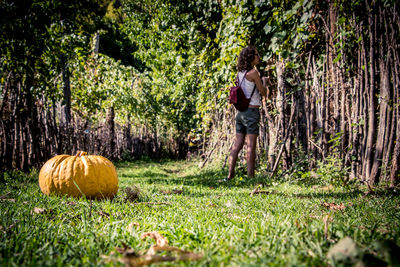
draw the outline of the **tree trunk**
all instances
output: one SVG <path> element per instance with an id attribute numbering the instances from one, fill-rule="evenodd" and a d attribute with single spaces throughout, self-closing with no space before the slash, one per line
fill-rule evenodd
<path id="1" fill-rule="evenodd" d="M 395 113 L 397 118 L 396 122 L 397 126 L 396 135 L 396 140 L 393 154 L 392 158 L 390 174 L 390 186 L 393 187 L 399 184 L 400 168 L 400 120 L 399 122 L 400 114 L 400 110 L 399 105 L 400 107 L 400 101 L 398 96 L 396 103 L 396 107 L 394 113 Z"/>
<path id="2" fill-rule="evenodd" d="M 13 96 L 14 100 L 13 98 L 12 104 L 14 105 L 13 114 L 14 122 L 13 133 L 14 137 L 13 140 L 12 161 L 12 168 L 21 168 L 21 166 L 17 166 L 17 165 L 20 161 L 20 152 L 21 154 L 19 143 L 20 145 L 20 134 L 21 120 L 20 111 L 24 109 L 23 108 L 20 103 L 22 103 L 20 99 L 22 94 L 21 86 L 21 82 L 18 82 L 17 89 L 16 87 L 17 90 Z"/>
<path id="3" fill-rule="evenodd" d="M 335 0 L 331 0 L 329 3 L 329 32 L 328 36 L 329 40 L 327 48 L 328 48 L 328 63 L 327 67 L 329 75 L 328 80 L 327 78 L 328 83 L 327 90 L 332 92 L 333 96 L 333 102 L 326 102 L 329 103 L 333 103 L 333 120 L 334 124 L 332 133 L 338 133 L 340 128 L 339 115 L 340 110 L 339 99 L 339 95 L 340 91 L 339 90 L 337 76 L 338 72 L 335 61 L 336 55 L 334 38 L 336 37 L 337 26 L 336 28 L 337 20 L 337 5 Z M 325 114 L 329 117 L 329 111 Z M 330 95 L 328 92 L 328 96 L 330 99 Z"/>
<path id="4" fill-rule="evenodd" d="M 108 137 L 109 156 L 112 158 L 116 157 L 115 152 L 115 126 L 114 122 L 115 116 L 114 108 L 112 107 L 110 107 L 107 114 Z"/>
<path id="5" fill-rule="evenodd" d="M 276 65 L 276 69 L 278 82 L 277 93 L 276 101 L 276 105 L 278 112 L 277 121 L 277 125 L 276 125 L 278 129 L 277 131 L 276 142 L 275 142 L 278 146 L 283 140 L 284 135 L 285 137 L 285 121 L 286 113 L 285 115 L 286 95 L 286 87 L 283 72 L 284 74 L 284 63 L 279 61 Z M 278 160 L 276 157 L 276 153 L 279 151 L 274 151 L 274 157 Z M 274 165 L 276 164 L 274 161 Z"/>
<path id="6" fill-rule="evenodd" d="M 69 126 L 71 119 L 71 91 L 70 86 L 69 73 L 67 64 L 66 57 L 65 55 L 62 55 L 61 60 L 62 69 L 63 85 L 64 101 L 63 105 L 64 119 L 65 125 Z"/>
<path id="7" fill-rule="evenodd" d="M 296 116 L 297 120 L 296 125 L 296 135 L 297 147 L 303 150 L 306 155 L 307 155 L 308 151 L 307 146 L 307 128 L 306 107 L 305 98 L 303 90 L 296 90 L 294 94 L 295 95 L 294 99 L 296 106 Z M 300 81 L 298 81 L 298 84 L 300 84 Z"/>
<path id="8" fill-rule="evenodd" d="M 367 0 L 366 0 L 368 15 L 370 44 L 369 45 L 369 73 L 368 108 L 368 129 L 367 138 L 366 151 L 364 159 L 366 163 L 365 164 L 365 178 L 368 183 L 372 184 L 375 182 L 371 177 L 371 170 L 373 162 L 372 158 L 373 152 L 374 143 L 375 135 L 375 32 L 373 27 L 375 23 L 374 22 L 374 15 L 372 9 L 368 5 Z"/>
<path id="9" fill-rule="evenodd" d="M 370 184 L 373 184 L 379 181 L 380 172 L 380 168 L 382 163 L 382 158 L 384 146 L 384 142 L 389 136 L 390 125 L 388 124 L 389 106 L 388 102 L 390 101 L 390 89 L 388 67 L 386 63 L 381 59 L 379 63 L 381 80 L 380 87 L 380 108 L 379 112 L 380 116 L 379 119 L 379 123 L 377 135 L 377 139 L 374 157 L 373 163 L 369 179 Z"/>

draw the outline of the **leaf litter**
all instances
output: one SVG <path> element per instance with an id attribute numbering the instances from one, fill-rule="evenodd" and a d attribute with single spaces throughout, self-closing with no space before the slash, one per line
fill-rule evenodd
<path id="1" fill-rule="evenodd" d="M 123 263 L 127 266 L 143 266 L 152 264 L 157 263 L 168 262 L 193 260 L 199 260 L 203 257 L 203 253 L 196 253 L 188 251 L 175 247 L 169 245 L 167 239 L 159 233 L 154 231 L 155 232 L 146 232 L 141 235 L 141 239 L 152 238 L 157 243 L 152 245 L 145 253 L 139 253 L 134 251 L 134 250 L 124 243 L 122 242 L 123 248 L 116 247 L 115 250 L 120 254 L 122 254 L 122 257 L 118 257 L 115 259 L 113 251 L 109 256 L 103 256 L 103 259 L 110 261 L 118 261 Z M 162 255 L 156 254 L 159 252 L 170 252 L 172 255 Z"/>
<path id="2" fill-rule="evenodd" d="M 5 194 L 0 196 L 0 200 L 3 201 L 14 202 L 15 204 L 16 200 L 13 198 L 8 197 L 12 194 L 9 192 Z"/>
<path id="3" fill-rule="evenodd" d="M 322 202 L 322 206 L 323 206 L 331 210 L 344 210 L 346 208 L 344 204 L 342 202 L 341 204 L 331 203 L 324 202 L 323 204 Z"/>
<path id="4" fill-rule="evenodd" d="M 136 186 L 131 186 L 133 187 L 128 187 L 124 190 L 126 194 L 125 200 L 127 201 L 136 202 L 139 200 L 140 195 L 140 191 L 138 187 Z"/>
<path id="5" fill-rule="evenodd" d="M 48 211 L 45 210 L 47 209 L 36 207 L 31 211 L 31 215 L 36 214 L 44 214 Z"/>
<path id="6" fill-rule="evenodd" d="M 250 196 L 252 196 L 256 194 L 266 194 L 266 195 L 271 193 L 270 191 L 255 189 L 250 193 Z"/>

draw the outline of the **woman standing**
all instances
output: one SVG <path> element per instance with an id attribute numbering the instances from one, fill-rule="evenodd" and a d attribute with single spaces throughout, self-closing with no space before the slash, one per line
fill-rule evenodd
<path id="1" fill-rule="evenodd" d="M 234 178 L 235 174 L 235 167 L 238 156 L 246 140 L 247 150 L 247 172 L 249 178 L 253 178 L 255 169 L 256 148 L 257 138 L 259 134 L 259 127 L 260 113 L 259 109 L 261 105 L 261 96 L 269 96 L 269 91 L 266 87 L 266 77 L 261 78 L 259 73 L 255 66 L 260 65 L 260 56 L 257 50 L 254 46 L 247 46 L 240 53 L 238 61 L 238 78 L 242 88 L 247 98 L 251 96 L 251 100 L 248 109 L 242 112 L 238 111 L 236 118 L 236 133 L 234 146 L 230 153 L 229 162 L 229 172 L 228 176 L 225 180 L 230 180 Z"/>

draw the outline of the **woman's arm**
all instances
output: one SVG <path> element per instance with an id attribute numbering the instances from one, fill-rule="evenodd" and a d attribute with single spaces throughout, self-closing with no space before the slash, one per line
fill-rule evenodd
<path id="1" fill-rule="evenodd" d="M 267 96 L 267 98 L 270 94 L 269 90 L 266 86 L 266 77 L 263 77 L 263 79 L 260 78 L 259 72 L 255 69 L 253 69 L 246 74 L 246 79 L 252 82 L 254 82 L 257 88 L 262 96 Z"/>
<path id="2" fill-rule="evenodd" d="M 269 99 L 271 99 L 272 94 L 271 93 L 270 89 L 267 85 L 268 81 L 268 78 L 265 76 L 264 75 L 261 79 L 264 87 L 268 90 L 267 91 L 266 97 Z"/>

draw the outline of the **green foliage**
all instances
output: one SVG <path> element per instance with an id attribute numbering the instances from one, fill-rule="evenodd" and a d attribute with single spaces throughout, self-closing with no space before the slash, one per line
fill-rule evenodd
<path id="1" fill-rule="evenodd" d="M 47 98 L 53 104 L 63 101 L 63 81 L 60 73 L 65 69 L 69 70 L 71 82 L 71 107 L 88 121 L 95 123 L 104 118 L 108 109 L 113 106 L 117 113 L 117 122 L 122 123 L 130 122 L 165 137 L 172 136 L 182 138 L 195 129 L 205 131 L 210 124 L 214 110 L 223 111 L 227 106 L 228 87 L 232 84 L 236 75 L 236 62 L 240 50 L 249 43 L 256 44 L 267 60 L 275 54 L 291 60 L 290 66 L 298 66 L 297 57 L 312 34 L 307 31 L 307 23 L 313 19 L 313 6 L 311 1 L 222 1 L 212 0 L 190 1 L 107 1 L 81 1 L 63 2 L 50 0 L 43 2 L 32 1 L 13 5 L 6 2 L 0 3 L 3 13 L 1 30 L 8 35 L 0 42 L 3 81 L 9 71 L 17 69 L 28 83 L 27 88 L 32 88 L 34 95 Z M 93 55 L 93 41 L 96 32 L 100 37 L 99 55 Z"/>
<path id="2" fill-rule="evenodd" d="M 351 182 L 350 183 L 349 176 L 349 167 L 345 166 L 342 161 L 336 156 L 331 156 L 322 161 L 318 161 L 317 163 L 316 176 L 327 184 L 331 184 L 335 186 L 349 186 Z"/>
<path id="3" fill-rule="evenodd" d="M 192 48 L 188 46 L 191 37 L 189 27 L 184 19 L 184 15 L 179 14 L 179 6 L 173 6 L 169 3 L 164 1 L 145 1 L 139 5 L 133 2 L 127 2 L 123 10 L 127 14 L 122 31 L 126 33 L 138 49 L 132 54 L 143 63 L 146 71 L 141 74 L 146 98 L 146 109 L 152 109 L 147 112 L 150 116 L 151 125 L 162 133 L 172 132 L 178 136 L 189 132 L 195 122 L 194 116 L 196 111 L 195 105 L 198 87 L 198 72 L 194 60 L 196 47 Z"/>
<path id="4" fill-rule="evenodd" d="M 34 169 L 29 172 L 24 172 L 17 170 L 4 172 L 0 172 L 0 183 L 6 186 L 8 185 L 13 186 L 21 186 L 26 182 L 35 182 L 37 179 L 38 175 L 37 171 Z"/>
<path id="5" fill-rule="evenodd" d="M 72 106 L 81 116 L 90 120 L 95 121 L 104 116 L 108 108 L 113 107 L 124 107 L 116 109 L 117 122 L 124 123 L 129 114 L 137 114 L 148 115 L 140 113 L 140 109 L 144 104 L 139 102 L 147 100 L 136 97 L 138 94 L 140 74 L 133 67 L 125 66 L 118 62 L 104 55 L 99 55 L 91 54 L 87 56 L 81 54 L 77 51 L 75 59 L 70 63 L 74 70 L 71 77 L 72 97 Z M 145 119 L 142 117 L 138 116 L 138 118 Z"/>
<path id="6" fill-rule="evenodd" d="M 261 33 L 262 39 L 261 46 L 267 45 L 264 60 L 267 60 L 274 55 L 287 60 L 298 64 L 298 57 L 311 39 L 314 38 L 315 34 L 310 26 L 313 20 L 316 18 L 313 1 L 303 0 L 305 1 L 256 1 L 256 10 L 257 18 L 264 26 Z"/>
<path id="7" fill-rule="evenodd" d="M 0 30 L 4 35 L 0 40 L 1 70 L 2 79 L 11 72 L 16 76 L 25 90 L 31 90 L 32 95 L 39 96 L 43 95 L 53 99 L 60 98 L 60 92 L 54 85 L 63 65 L 63 58 L 69 58 L 76 46 L 85 46 L 88 35 L 95 26 L 97 18 L 102 12 L 102 8 L 94 1 L 61 1 L 50 0 L 46 1 L 1 1 L 0 6 L 1 17 Z"/>

